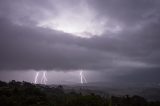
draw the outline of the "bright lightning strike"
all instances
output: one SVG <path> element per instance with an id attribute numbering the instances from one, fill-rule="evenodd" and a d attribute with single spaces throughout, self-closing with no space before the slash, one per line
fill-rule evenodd
<path id="1" fill-rule="evenodd" d="M 47 79 L 46 75 L 46 71 L 43 71 L 43 74 L 41 80 L 41 84 L 45 84 L 46 86 Z"/>
<path id="2" fill-rule="evenodd" d="M 48 82 L 46 75 L 46 71 L 43 71 L 42 74 L 42 76 L 40 84 L 45 84 L 46 85 L 47 80 Z M 40 72 L 36 72 L 35 79 L 34 78 L 34 83 L 37 84 L 38 82 L 38 77 Z"/>
<path id="3" fill-rule="evenodd" d="M 39 72 L 36 72 L 36 74 L 35 78 L 34 83 L 37 84 L 37 80 L 39 75 Z"/>
<path id="4" fill-rule="evenodd" d="M 83 71 L 80 71 L 80 80 L 81 84 L 87 83 L 87 81 L 84 75 L 83 76 Z"/>

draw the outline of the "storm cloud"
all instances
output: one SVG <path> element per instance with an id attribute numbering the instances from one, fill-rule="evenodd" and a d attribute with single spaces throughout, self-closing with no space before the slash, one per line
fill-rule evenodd
<path id="1" fill-rule="evenodd" d="M 137 76 L 136 72 L 141 74 L 146 72 L 144 70 L 149 73 L 154 70 L 155 75 L 160 68 L 160 30 L 160 4 L 159 0 L 88 0 L 82 2 L 74 0 L 44 0 L 35 1 L 37 0 L 1 0 L 0 3 L 0 71 L 23 70 L 56 70 L 67 71 L 83 69 L 93 71 L 104 71 L 114 73 L 135 73 L 133 75 Z M 93 23 L 91 28 L 82 33 L 83 36 L 78 36 L 74 33 L 68 33 L 62 30 L 54 29 L 55 26 L 51 28 L 49 23 L 53 20 L 60 22 L 59 18 L 76 21 L 72 15 L 76 17 L 81 22 L 80 28 L 83 27 L 84 22 L 89 22 Z M 88 18 L 77 17 L 77 14 L 70 14 L 75 11 L 79 12 L 79 16 L 83 13 Z M 90 38 L 83 37 L 85 34 Z M 75 27 L 72 22 L 70 26 Z M 68 16 L 64 18 L 60 16 Z M 68 25 L 68 23 L 64 23 L 64 25 Z M 63 25 L 58 29 L 62 28 Z M 85 5 L 83 10 L 84 3 Z M 41 26 L 45 24 L 45 26 Z"/>

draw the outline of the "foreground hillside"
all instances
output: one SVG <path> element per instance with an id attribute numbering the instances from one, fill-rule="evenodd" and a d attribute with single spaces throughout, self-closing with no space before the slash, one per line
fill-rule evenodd
<path id="1" fill-rule="evenodd" d="M 138 96 L 130 96 L 126 95 L 118 97 L 114 96 L 101 96 L 90 92 L 85 94 L 81 92 L 74 92 L 74 88 L 73 90 L 69 92 L 65 92 L 63 88 L 63 86 L 52 87 L 41 85 L 37 85 L 26 82 L 20 82 L 12 81 L 8 83 L 0 81 L 0 106 L 160 106 L 160 102 L 157 101 L 151 102 L 148 101 L 142 97 Z"/>

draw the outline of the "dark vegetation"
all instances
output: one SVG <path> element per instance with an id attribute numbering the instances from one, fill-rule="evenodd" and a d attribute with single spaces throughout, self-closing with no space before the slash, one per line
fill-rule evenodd
<path id="1" fill-rule="evenodd" d="M 152 102 L 150 100 L 150 102 L 146 100 L 142 97 L 138 96 L 129 96 L 127 95 L 119 97 L 114 96 L 108 97 L 104 96 L 100 96 L 93 93 L 86 94 L 82 94 L 81 92 L 78 93 L 73 91 L 68 93 L 65 93 L 63 87 L 63 86 L 52 87 L 41 85 L 37 85 L 26 82 L 17 82 L 13 80 L 14 81 L 12 81 L 8 83 L 0 81 L 0 106 L 160 106 L 160 102 L 156 101 Z"/>

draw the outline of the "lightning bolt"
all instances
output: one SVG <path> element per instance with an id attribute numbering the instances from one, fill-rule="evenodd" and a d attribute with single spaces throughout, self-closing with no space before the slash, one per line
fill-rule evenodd
<path id="1" fill-rule="evenodd" d="M 34 83 L 37 84 L 37 80 L 39 75 L 39 72 L 36 72 Z"/>
<path id="2" fill-rule="evenodd" d="M 48 82 L 46 75 L 46 71 L 43 71 L 42 74 L 42 76 L 40 84 L 45 84 L 46 85 L 47 80 Z M 41 72 L 36 72 L 35 78 L 34 79 L 34 83 L 37 84 L 38 82 L 38 77 L 40 73 Z"/>
<path id="3" fill-rule="evenodd" d="M 83 71 L 80 71 L 80 83 L 82 84 L 87 83 L 87 81 L 84 75 L 83 76 Z"/>
<path id="4" fill-rule="evenodd" d="M 83 83 L 82 71 L 80 71 L 80 81 L 82 85 Z"/>
<path id="5" fill-rule="evenodd" d="M 46 75 L 46 71 L 43 71 L 43 74 L 41 80 L 41 84 L 45 84 L 46 85 L 47 80 L 48 82 Z"/>

